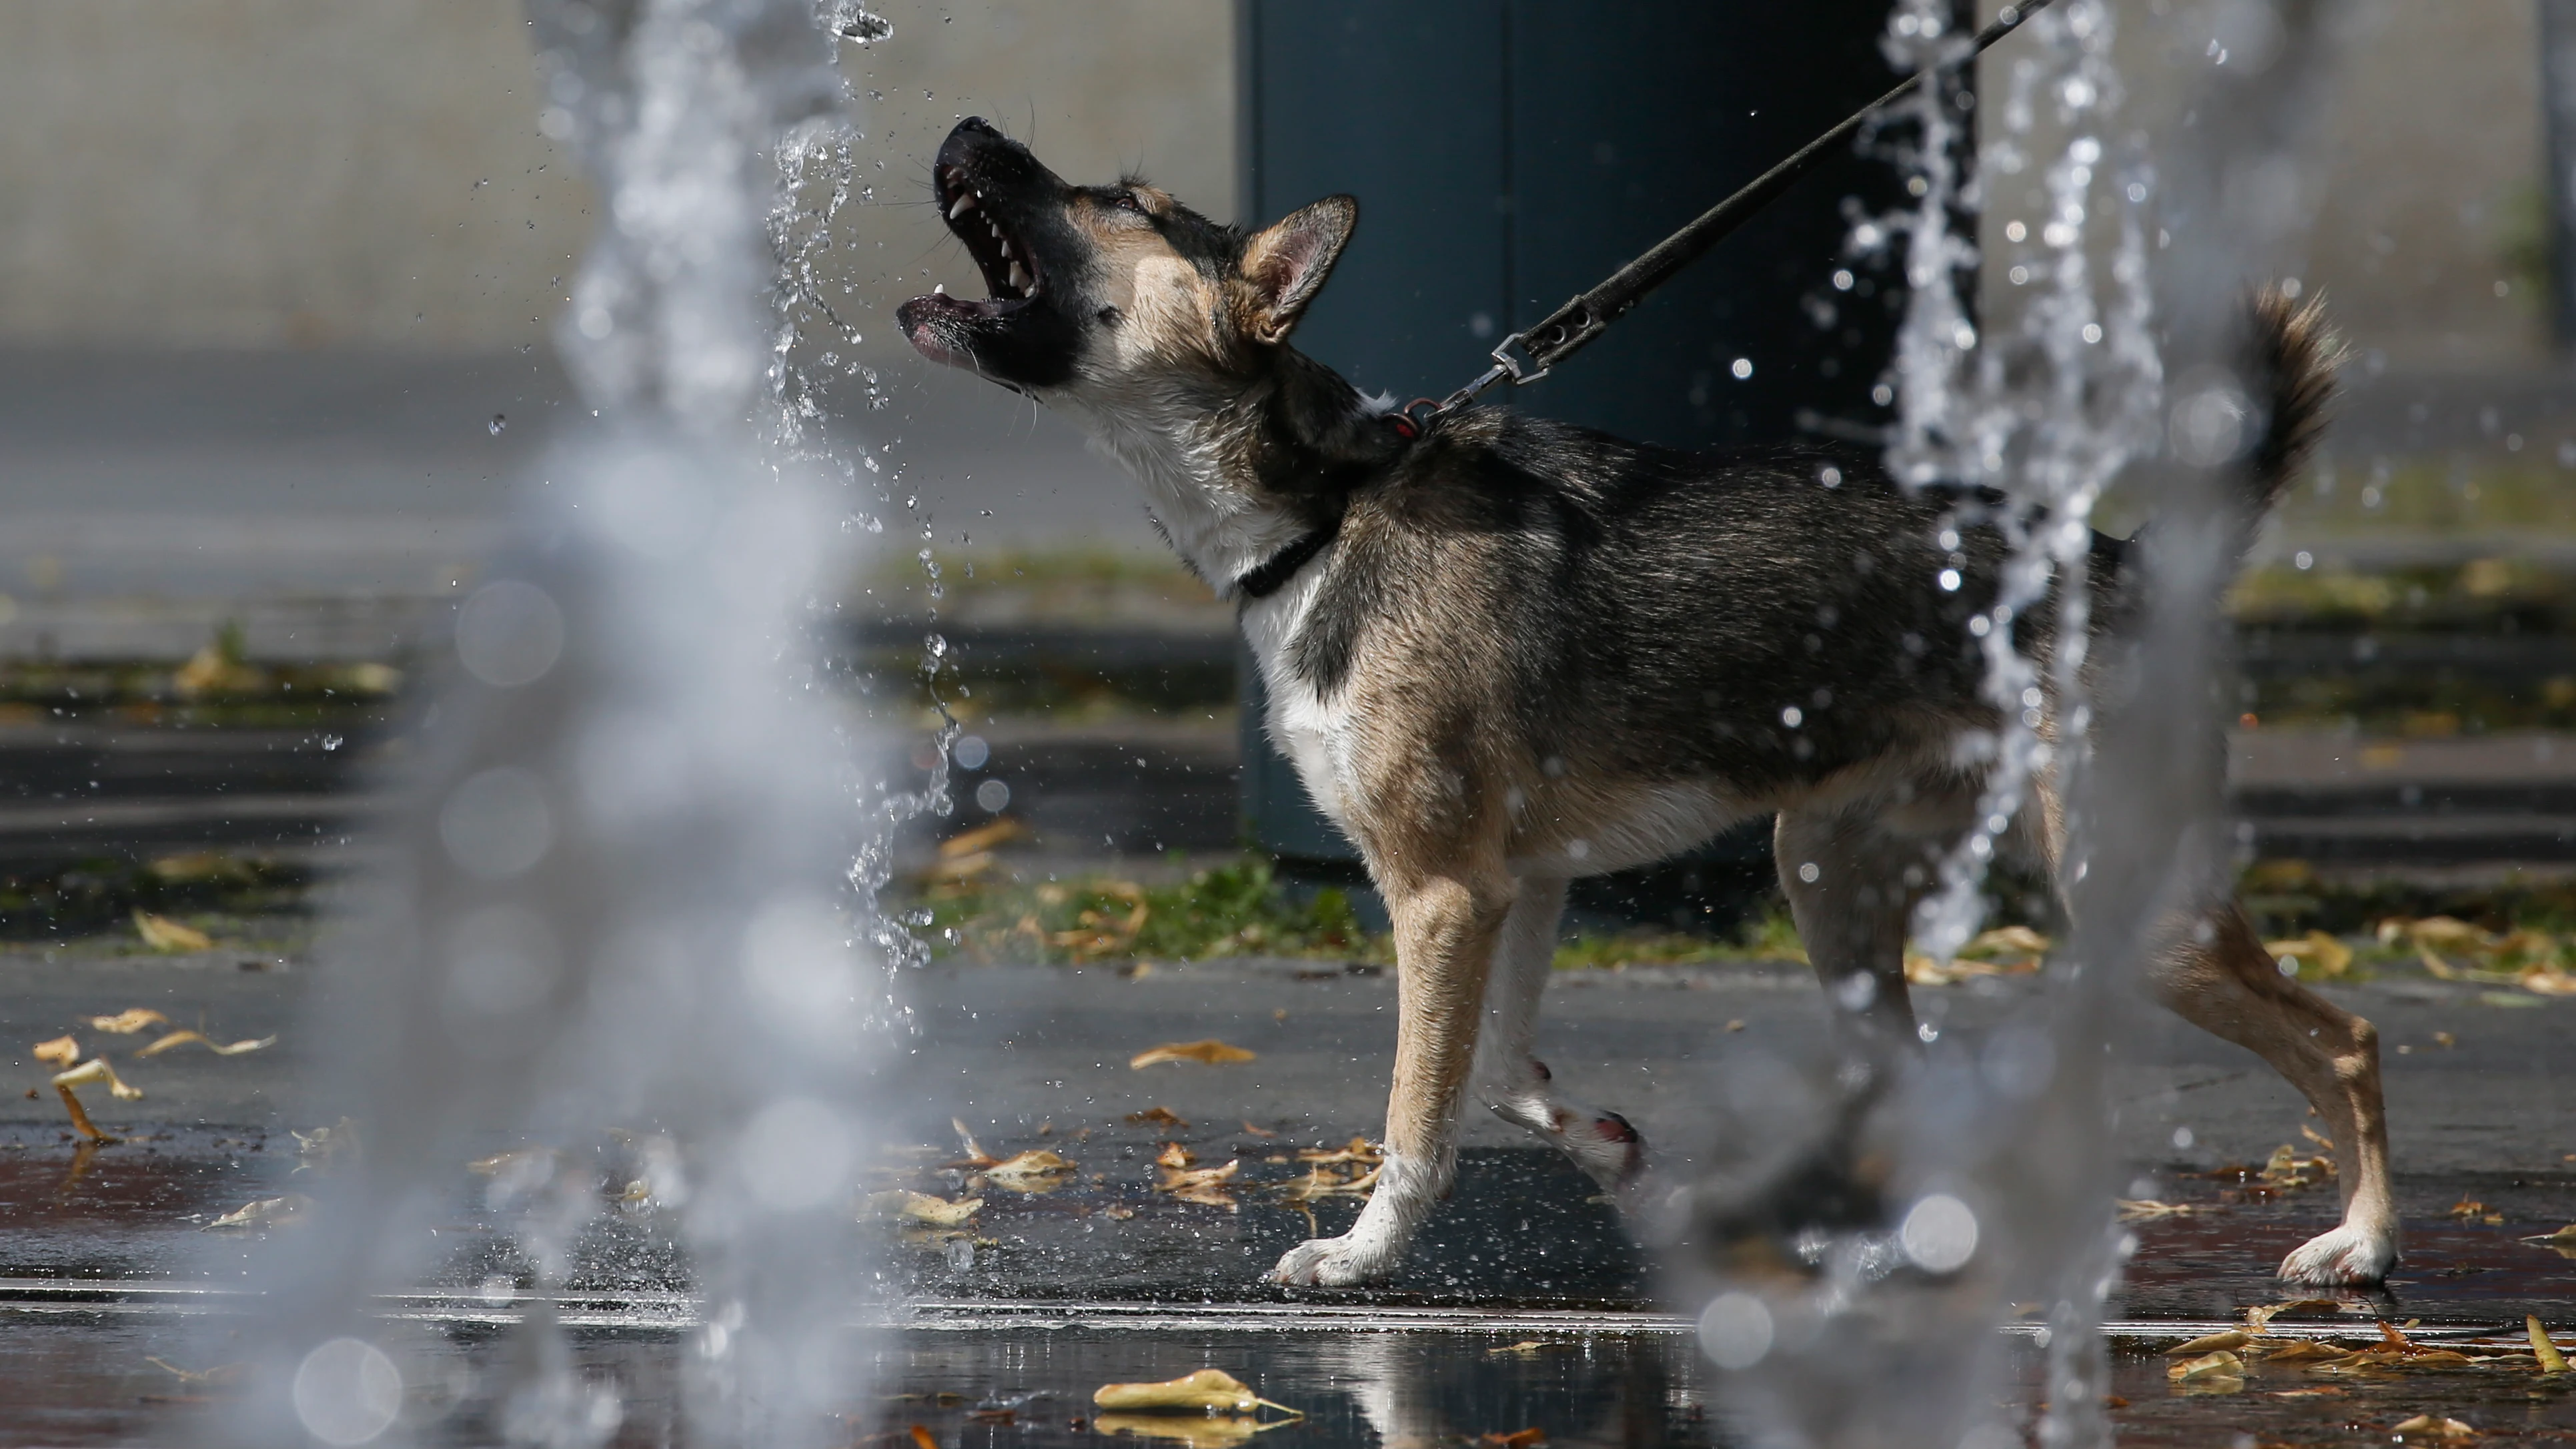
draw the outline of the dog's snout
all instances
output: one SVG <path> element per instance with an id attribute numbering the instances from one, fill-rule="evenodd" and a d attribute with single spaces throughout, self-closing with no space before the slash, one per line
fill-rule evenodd
<path id="1" fill-rule="evenodd" d="M 959 121 L 952 131 L 952 137 L 961 137 L 969 134 L 987 137 L 998 138 L 1003 134 L 997 128 L 979 116 L 968 116 Z"/>

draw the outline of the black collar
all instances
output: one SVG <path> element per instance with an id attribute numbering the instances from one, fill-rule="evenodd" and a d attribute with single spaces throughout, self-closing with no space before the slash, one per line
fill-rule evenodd
<path id="1" fill-rule="evenodd" d="M 1335 541 L 1342 525 L 1342 516 L 1337 512 L 1330 519 L 1285 547 L 1235 581 L 1234 590 L 1238 597 L 1257 600 L 1271 596 L 1324 549 Z"/>

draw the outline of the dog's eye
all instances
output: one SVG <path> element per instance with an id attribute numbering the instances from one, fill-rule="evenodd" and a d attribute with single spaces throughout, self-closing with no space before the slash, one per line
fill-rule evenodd
<path id="1" fill-rule="evenodd" d="M 1134 191 L 1121 190 L 1113 199 L 1112 203 L 1115 208 L 1142 214 L 1146 209 Z"/>

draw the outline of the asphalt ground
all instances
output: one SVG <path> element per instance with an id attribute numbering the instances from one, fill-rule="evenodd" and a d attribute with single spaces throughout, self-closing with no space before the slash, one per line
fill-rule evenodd
<path id="1" fill-rule="evenodd" d="M 1277 1190 L 1306 1171 L 1290 1154 L 1380 1130 L 1395 1025 L 1393 979 L 1309 961 L 1246 960 L 1133 969 L 937 967 L 909 975 L 914 1033 L 884 1070 L 882 1133 L 892 1147 L 877 1182 L 954 1193 L 957 1119 L 995 1156 L 1044 1145 L 1080 1163 L 1079 1180 L 1046 1195 L 990 1194 L 981 1229 L 994 1245 L 961 1263 L 942 1251 L 900 1255 L 922 1290 L 1020 1299 L 1274 1298 L 1258 1281 L 1274 1256 L 1313 1229 Z M 337 1118 L 300 1087 L 330 1044 L 309 1039 L 303 1002 L 317 971 L 273 947 L 164 958 L 80 947 L 0 956 L 0 1055 L 16 1085 L 0 1106 L 0 1276 L 183 1276 L 210 1242 L 203 1223 L 285 1185 L 298 1161 L 290 1131 Z M 2576 1219 L 2576 1054 L 2566 1046 L 2576 1004 L 2416 979 L 2328 989 L 2381 1028 L 2394 1159 L 2410 1231 L 2409 1263 L 2391 1289 L 2407 1314 L 2475 1322 L 2541 1305 L 2576 1317 L 2576 1277 L 2556 1255 L 2518 1242 Z M 2209 1316 L 2262 1287 L 2282 1251 L 2335 1216 L 2330 1189 L 2250 1201 L 2203 1174 L 2301 1142 L 2305 1106 L 2252 1057 L 2149 1007 L 2117 1077 L 2119 1152 L 2135 1169 L 2131 1195 L 2192 1203 L 2204 1212 L 2140 1227 L 2190 1269 L 2167 1274 L 2142 1254 L 2129 1312 Z M 1719 1065 L 1747 1051 L 1810 1060 L 1824 1052 L 1825 1013 L 1802 969 L 1731 967 L 1563 973 L 1552 983 L 1538 1049 L 1568 1090 L 1627 1114 L 1677 1173 L 1699 1149 Z M 1587 1183 L 1500 1122 L 1471 1113 L 1466 1176 L 1388 1301 L 1643 1306 L 1649 1275 Z M 83 1155 L 31 1046 L 67 1032 L 114 1064 L 141 1099 L 83 1093 L 100 1127 L 130 1140 Z M 1915 989 L 1936 1052 L 1966 1051 L 2035 987 L 2024 979 Z M 277 1037 L 273 1047 L 227 1058 L 190 1046 L 138 1060 L 142 1037 L 105 1036 L 85 1023 L 138 1006 L 224 1041 Z M 1231 1208 L 1182 1203 L 1152 1190 L 1154 1155 L 1176 1140 L 1206 1165 L 1242 1162 Z M 611 1216 L 598 1256 L 601 1288 L 657 1287 L 652 1224 Z M 1214 1038 L 1255 1053 L 1248 1063 L 1128 1065 L 1146 1047 Z M 2498 1224 L 2446 1216 L 2461 1199 L 2485 1201 Z M 490 1260 L 459 1249 L 458 1282 L 480 1282 Z M 1353 1208 L 1346 1198 L 1318 1204 L 1319 1227 Z"/>

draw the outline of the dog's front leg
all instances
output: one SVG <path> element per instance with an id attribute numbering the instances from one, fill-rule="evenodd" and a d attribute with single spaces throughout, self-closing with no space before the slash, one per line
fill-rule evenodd
<path id="1" fill-rule="evenodd" d="M 1394 923 L 1398 961 L 1399 1023 L 1383 1161 L 1373 1193 L 1352 1229 L 1340 1237 L 1307 1241 L 1284 1256 L 1272 1274 L 1279 1283 L 1347 1286 L 1385 1277 L 1454 1175 L 1459 1115 L 1475 1051 L 1488 963 L 1511 901 L 1510 878 L 1498 871 L 1427 878 L 1400 886 L 1382 884 Z"/>

